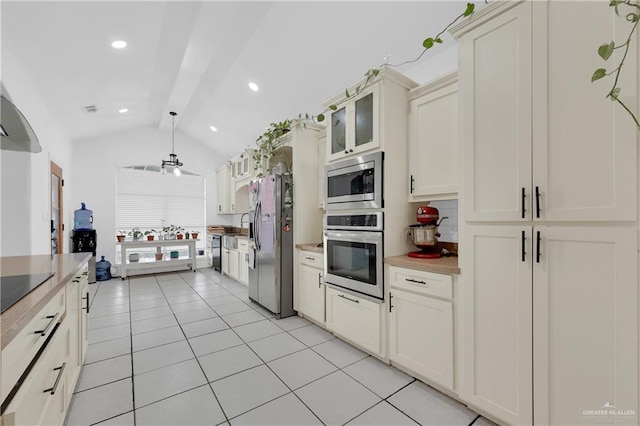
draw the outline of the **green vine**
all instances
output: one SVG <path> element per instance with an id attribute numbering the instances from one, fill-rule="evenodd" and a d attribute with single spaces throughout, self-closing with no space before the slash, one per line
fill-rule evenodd
<path id="1" fill-rule="evenodd" d="M 253 152 L 254 170 L 261 170 L 263 162 L 267 162 L 272 157 L 277 154 L 279 147 L 278 139 L 291 130 L 292 126 L 296 126 L 300 125 L 305 126 L 307 122 L 315 123 L 324 121 L 328 112 L 337 110 L 337 105 L 331 104 L 324 110 L 316 115 L 312 115 L 308 113 L 303 114 L 299 114 L 297 118 L 291 119 L 287 119 L 278 123 L 271 123 L 264 133 L 257 138 L 256 143 L 257 147 Z M 349 100 L 358 96 L 369 84 L 372 79 L 379 75 L 381 69 L 385 67 L 393 68 L 420 60 L 426 51 L 443 42 L 441 35 L 445 33 L 449 28 L 461 19 L 469 16 L 474 12 L 475 6 L 473 3 L 467 3 L 465 10 L 439 32 L 436 36 L 427 38 L 422 42 L 423 50 L 417 58 L 397 64 L 390 64 L 386 62 L 378 67 L 369 69 L 365 74 L 365 80 L 350 92 L 348 88 L 345 91 L 345 101 Z"/>
<path id="2" fill-rule="evenodd" d="M 625 103 L 619 98 L 621 89 L 617 84 L 634 35 L 640 22 L 640 6 L 636 0 L 610 0 L 609 6 L 614 8 L 617 16 L 622 16 L 620 6 L 631 8 L 632 12 L 627 12 L 624 16 L 627 21 L 633 24 L 625 42 L 617 46 L 614 41 L 602 44 L 598 49 L 599 56 L 606 61 L 610 58 L 615 49 L 624 49 L 624 53 L 618 66 L 609 72 L 602 68 L 595 70 L 591 78 L 592 83 L 607 76 L 615 75 L 613 83 L 606 97 L 618 103 L 632 118 L 640 130 L 640 122 L 637 117 Z M 253 151 L 254 166 L 256 170 L 261 169 L 263 161 L 267 161 L 278 153 L 279 145 L 278 140 L 294 126 L 300 125 L 305 126 L 307 122 L 324 122 L 327 113 L 337 110 L 337 104 L 331 104 L 321 112 L 315 115 L 307 113 L 298 115 L 296 119 L 287 119 L 278 123 L 271 123 L 264 133 L 257 138 L 256 142 L 257 148 Z M 345 102 L 360 95 L 365 88 L 367 88 L 372 79 L 379 75 L 381 69 L 385 67 L 393 68 L 419 61 L 428 50 L 439 44 L 443 43 L 441 36 L 452 26 L 460 20 L 468 17 L 473 14 L 475 7 L 474 3 L 467 3 L 464 11 L 457 16 L 439 32 L 435 36 L 426 38 L 422 43 L 423 51 L 414 59 L 396 64 L 385 63 L 377 67 L 367 70 L 364 81 L 351 91 L 345 89 Z"/>
<path id="3" fill-rule="evenodd" d="M 619 104 L 632 118 L 640 130 L 640 122 L 637 117 L 625 103 L 620 98 L 621 89 L 618 85 L 619 78 L 634 35 L 637 29 L 640 18 L 640 6 L 637 2 L 630 0 L 611 0 L 609 6 L 614 8 L 617 16 L 622 16 L 620 10 L 621 5 L 631 9 L 632 11 L 625 14 L 625 19 L 629 22 L 633 24 L 625 42 L 616 46 L 614 41 L 602 44 L 598 49 L 598 54 L 605 62 L 609 59 L 615 49 L 625 49 L 619 64 L 619 65 L 609 72 L 603 68 L 599 68 L 595 70 L 591 78 L 592 83 L 607 76 L 614 75 L 614 80 L 611 88 L 606 97 Z"/>

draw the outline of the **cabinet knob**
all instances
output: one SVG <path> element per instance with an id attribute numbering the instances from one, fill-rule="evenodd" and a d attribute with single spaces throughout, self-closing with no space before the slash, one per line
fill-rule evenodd
<path id="1" fill-rule="evenodd" d="M 349 152 L 352 153 L 353 153 L 353 149 L 349 149 Z"/>
<path id="2" fill-rule="evenodd" d="M 345 154 L 348 154 L 348 152 L 349 151 L 345 150 Z"/>

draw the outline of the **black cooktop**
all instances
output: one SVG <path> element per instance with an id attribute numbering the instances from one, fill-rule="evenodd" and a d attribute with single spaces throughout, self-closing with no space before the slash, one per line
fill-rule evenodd
<path id="1" fill-rule="evenodd" d="M 48 272 L 46 273 L 32 274 L 0 277 L 0 313 L 2 313 L 34 289 L 45 282 L 54 275 L 54 272 Z"/>

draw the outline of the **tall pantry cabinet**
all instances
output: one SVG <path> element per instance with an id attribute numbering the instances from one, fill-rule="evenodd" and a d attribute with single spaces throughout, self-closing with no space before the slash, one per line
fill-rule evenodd
<path id="1" fill-rule="evenodd" d="M 631 28 L 623 17 L 616 17 L 607 2 L 548 1 L 493 2 L 452 31 L 459 42 L 459 91 L 463 172 L 460 202 L 461 284 L 463 311 L 461 397 L 476 408 L 507 424 L 582 424 L 592 421 L 589 412 L 614 405 L 618 411 L 605 420 L 628 424 L 638 424 L 638 150 L 638 131 L 622 107 L 604 98 L 612 83 L 608 78 L 591 84 L 590 77 L 594 69 L 619 63 L 622 48 L 605 64 L 596 52 L 598 45 L 610 40 L 625 40 Z M 638 112 L 638 39 L 634 39 L 619 84 L 623 100 Z"/>

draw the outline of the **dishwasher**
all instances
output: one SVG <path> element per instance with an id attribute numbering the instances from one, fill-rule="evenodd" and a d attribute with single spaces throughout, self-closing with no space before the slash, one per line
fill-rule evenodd
<path id="1" fill-rule="evenodd" d="M 222 266 L 221 259 L 221 239 L 222 239 L 220 234 L 210 234 L 209 236 L 211 240 L 210 245 L 211 267 L 215 270 L 221 272 L 221 264 Z"/>

